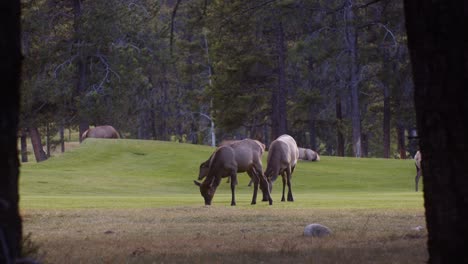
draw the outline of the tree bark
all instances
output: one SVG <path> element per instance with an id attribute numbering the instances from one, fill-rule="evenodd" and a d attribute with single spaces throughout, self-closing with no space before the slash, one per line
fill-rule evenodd
<path id="1" fill-rule="evenodd" d="M 278 14 L 278 21 L 276 27 L 276 43 L 277 61 L 278 65 L 277 66 L 278 84 L 276 89 L 273 93 L 272 100 L 272 107 L 273 111 L 272 122 L 272 139 L 276 139 L 280 135 L 287 133 L 287 124 L 286 101 L 287 94 L 286 83 L 286 52 L 284 36 L 284 32 L 282 23 Z"/>
<path id="2" fill-rule="evenodd" d="M 0 252 L 0 263 L 14 263 L 21 253 L 22 227 L 22 221 L 19 212 L 19 193 L 18 189 L 19 173 L 19 165 L 17 143 L 17 137 L 19 118 L 21 62 L 22 58 L 21 54 L 20 29 L 20 1 L 0 1 L 0 40 L 2 48 L 0 48 L 0 72 L 2 75 L 2 96 L 0 96 L 0 211 L 0 244 L 5 245 Z"/>
<path id="3" fill-rule="evenodd" d="M 390 127 L 391 117 L 390 100 L 389 89 L 388 84 L 384 84 L 383 90 L 384 96 L 383 117 L 383 136 L 384 158 L 389 158 L 390 156 Z"/>
<path id="4" fill-rule="evenodd" d="M 344 156 L 344 138 L 342 130 L 343 123 L 342 119 L 342 113 L 341 98 L 340 96 L 336 96 L 336 112 L 337 132 L 337 156 L 345 157 Z"/>
<path id="5" fill-rule="evenodd" d="M 317 150 L 316 135 L 316 122 L 314 118 L 315 118 L 315 113 L 311 113 L 310 119 L 309 122 L 309 128 L 310 148 L 315 151 Z"/>
<path id="6" fill-rule="evenodd" d="M 402 159 L 406 159 L 407 158 L 406 153 L 405 134 L 405 129 L 403 125 L 401 124 L 397 124 L 397 133 L 398 149 L 400 154 L 400 158 Z"/>
<path id="7" fill-rule="evenodd" d="M 80 26 L 81 22 L 80 21 L 82 13 L 82 8 L 81 4 L 82 0 L 73 0 L 74 22 L 75 39 L 74 40 L 78 50 L 77 53 L 78 57 L 76 60 L 77 75 L 76 84 L 76 93 L 78 98 L 82 98 L 86 89 L 86 59 L 82 53 L 81 49 Z M 80 113 L 80 109 L 77 109 L 78 115 L 80 119 L 79 124 L 79 139 L 81 143 L 82 141 L 81 136 L 85 131 L 89 129 L 89 121 Z M 83 104 L 81 107 L 85 107 Z"/>
<path id="8" fill-rule="evenodd" d="M 64 153 L 65 152 L 65 148 L 64 133 L 64 129 L 65 129 L 63 124 L 62 124 L 59 129 L 60 142 L 61 146 L 61 153 Z"/>
<path id="9" fill-rule="evenodd" d="M 21 151 L 21 161 L 24 162 L 28 162 L 27 147 L 27 134 L 26 129 L 21 129 L 20 141 Z"/>
<path id="10" fill-rule="evenodd" d="M 31 139 L 31 143 L 33 147 L 34 154 L 37 162 L 41 162 L 42 161 L 47 160 L 47 156 L 43 149 L 43 146 L 41 141 L 41 137 L 37 127 L 30 127 L 29 130 Z"/>
<path id="11" fill-rule="evenodd" d="M 468 92 L 468 58 L 467 37 L 459 29 L 467 27 L 468 11 L 466 1 L 439 1 L 405 0 L 405 13 L 409 47 L 415 87 L 415 103 L 418 133 L 420 140 L 420 149 L 423 157 L 422 164 L 426 221 L 428 232 L 429 263 L 468 263 L 467 241 L 468 237 L 468 156 L 466 152 L 468 148 Z"/>
<path id="12" fill-rule="evenodd" d="M 354 10 L 354 4 L 352 0 L 347 0 L 346 5 L 345 15 L 346 31 L 345 36 L 346 44 L 350 54 L 349 68 L 350 76 L 349 86 L 351 91 L 351 112 L 352 130 L 353 148 L 353 152 L 355 157 L 362 157 L 361 129 L 361 120 L 359 100 L 359 76 L 358 55 L 358 51 L 357 30 L 355 25 Z"/>
<path id="13" fill-rule="evenodd" d="M 51 139 L 50 130 L 50 126 L 49 122 L 47 122 L 46 127 L 46 152 L 47 158 L 51 157 L 51 146 L 50 137 Z"/>

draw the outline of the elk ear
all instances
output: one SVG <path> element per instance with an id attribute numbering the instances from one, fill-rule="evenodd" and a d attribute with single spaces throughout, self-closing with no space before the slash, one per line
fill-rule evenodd
<path id="1" fill-rule="evenodd" d="M 194 180 L 194 184 L 198 186 L 202 186 L 200 185 L 202 184 Z"/>

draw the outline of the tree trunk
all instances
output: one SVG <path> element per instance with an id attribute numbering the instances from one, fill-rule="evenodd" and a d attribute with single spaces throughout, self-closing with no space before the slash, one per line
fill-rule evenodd
<path id="1" fill-rule="evenodd" d="M 468 263 L 467 243 L 468 239 L 468 156 L 466 152 L 468 148 L 468 93 L 467 85 L 468 81 L 468 50 L 465 37 L 459 28 L 467 28 L 467 5 L 465 1 L 423 1 L 405 0 L 405 13 L 409 47 L 415 87 L 415 102 L 417 125 L 422 161 L 424 200 L 428 238 L 429 263 Z"/>
<path id="2" fill-rule="evenodd" d="M 384 99 L 383 120 L 383 140 L 384 154 L 384 158 L 389 158 L 390 156 L 390 127 L 391 117 L 390 100 L 389 89 L 388 84 L 383 84 Z"/>
<path id="3" fill-rule="evenodd" d="M 351 112 L 352 130 L 353 148 L 353 152 L 355 157 L 362 157 L 361 129 L 361 120 L 359 100 L 359 76 L 358 55 L 358 51 L 357 30 L 354 24 L 354 6 L 352 0 L 348 0 L 346 4 L 346 13 L 345 17 L 346 21 L 346 37 L 345 35 L 346 42 L 350 55 L 349 67 L 350 75 L 350 81 L 349 85 L 351 92 Z"/>
<path id="4" fill-rule="evenodd" d="M 362 134 L 361 132 L 361 139 L 362 145 L 361 143 L 361 148 L 362 154 L 361 152 L 361 157 L 368 157 L 369 155 L 369 140 L 368 133 L 363 132 Z"/>
<path id="5" fill-rule="evenodd" d="M 77 74 L 76 93 L 78 98 L 82 98 L 86 89 L 86 60 L 81 50 L 78 50 L 77 53 L 78 57 L 76 61 Z M 75 42 L 76 46 L 80 49 L 81 44 L 80 31 L 80 21 L 82 13 L 81 0 L 73 0 L 74 16 L 74 20 Z M 81 109 L 77 109 L 78 115 L 80 119 L 79 124 L 79 141 L 82 142 L 81 136 L 85 131 L 89 129 L 89 121 L 80 113 Z M 85 107 L 83 104 L 81 107 Z"/>
<path id="6" fill-rule="evenodd" d="M 342 130 L 343 123 L 342 118 L 342 117 L 341 96 L 336 96 L 336 109 L 337 135 L 337 156 L 345 157 L 344 156 L 344 138 Z"/>
<path id="7" fill-rule="evenodd" d="M 20 141 L 21 151 L 21 161 L 24 162 L 28 162 L 27 145 L 27 134 L 26 129 L 21 129 Z"/>
<path id="8" fill-rule="evenodd" d="M 277 66 L 278 84 L 276 89 L 273 93 L 272 99 L 272 107 L 273 111 L 272 122 L 272 139 L 276 139 L 280 135 L 287 133 L 287 122 L 286 99 L 287 95 L 286 82 L 286 52 L 284 36 L 284 32 L 282 23 L 279 17 L 280 12 L 276 12 L 278 13 L 278 22 L 276 25 L 276 38 Z"/>
<path id="9" fill-rule="evenodd" d="M 287 119 L 286 100 L 287 96 L 286 77 L 286 52 L 284 34 L 283 26 L 280 20 L 277 26 L 277 41 L 278 63 L 278 75 L 279 103 L 278 107 L 279 111 L 279 119 L 278 136 L 287 133 Z"/>
<path id="10" fill-rule="evenodd" d="M 397 124 L 397 133 L 398 149 L 400 154 L 400 158 L 402 159 L 406 159 L 407 158 L 406 153 L 405 134 L 405 129 L 403 125 L 401 124 Z"/>
<path id="11" fill-rule="evenodd" d="M 51 139 L 49 123 L 47 121 L 46 128 L 46 150 L 47 150 L 46 152 L 47 158 L 51 157 L 51 146 L 50 137 Z"/>
<path id="12" fill-rule="evenodd" d="M 47 156 L 43 149 L 43 146 L 41 141 L 41 137 L 37 127 L 30 127 L 29 130 L 34 153 L 37 163 L 42 161 L 47 160 Z"/>
<path id="13" fill-rule="evenodd" d="M 61 153 L 64 153 L 65 151 L 64 133 L 64 125 L 62 124 L 59 129 L 60 140 L 61 148 Z"/>
<path id="14" fill-rule="evenodd" d="M 309 147 L 315 151 L 317 150 L 316 135 L 316 122 L 314 118 L 315 118 L 315 114 L 310 114 L 312 115 L 310 120 L 309 121 L 309 129 L 310 145 Z"/>
<path id="15" fill-rule="evenodd" d="M 0 37 L 1 41 L 0 58 L 0 72 L 2 75 L 2 96 L 0 96 L 0 197 L 0 243 L 4 245 L 0 251 L 0 263 L 15 263 L 21 254 L 22 226 L 22 221 L 19 212 L 19 193 L 18 189 L 19 169 L 19 165 L 17 145 L 17 137 L 19 117 L 20 93 L 21 56 L 20 27 L 20 1 L 1 1 L 0 8 Z"/>
<path id="16" fill-rule="evenodd" d="M 208 68 L 207 66 L 208 76 L 208 82 L 210 89 L 212 86 L 212 67 L 209 52 L 208 38 L 207 37 L 206 32 L 204 32 L 203 36 L 204 38 L 204 42 L 205 52 Z M 210 122 L 211 147 L 215 147 L 216 145 L 216 131 L 215 124 L 213 118 L 209 118 Z M 213 117 L 214 115 L 213 102 L 213 98 L 211 98 L 210 101 L 210 116 Z"/>

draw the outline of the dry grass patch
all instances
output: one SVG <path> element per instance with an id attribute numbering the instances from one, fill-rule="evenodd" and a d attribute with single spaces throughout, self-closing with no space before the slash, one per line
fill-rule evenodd
<path id="1" fill-rule="evenodd" d="M 426 232 L 411 229 L 425 224 L 423 210 L 334 210 L 262 208 L 220 207 L 182 207 L 145 209 L 29 210 L 23 212 L 25 233 L 32 232 L 32 238 L 46 254 L 44 262 L 49 263 L 281 263 L 294 261 L 296 263 L 422 263 L 427 259 L 426 246 Z M 302 236 L 304 227 L 311 223 L 321 223 L 331 228 L 333 232 L 332 236 L 319 239 Z"/>

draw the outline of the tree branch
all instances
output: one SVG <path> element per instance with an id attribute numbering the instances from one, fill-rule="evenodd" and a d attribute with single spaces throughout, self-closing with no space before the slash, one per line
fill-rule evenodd
<path id="1" fill-rule="evenodd" d="M 174 7 L 171 17 L 171 22 L 170 39 L 170 55 L 172 58 L 173 54 L 173 48 L 174 30 L 174 24 L 176 15 L 179 5 L 181 1 L 182 0 L 177 0 L 177 1 Z"/>

